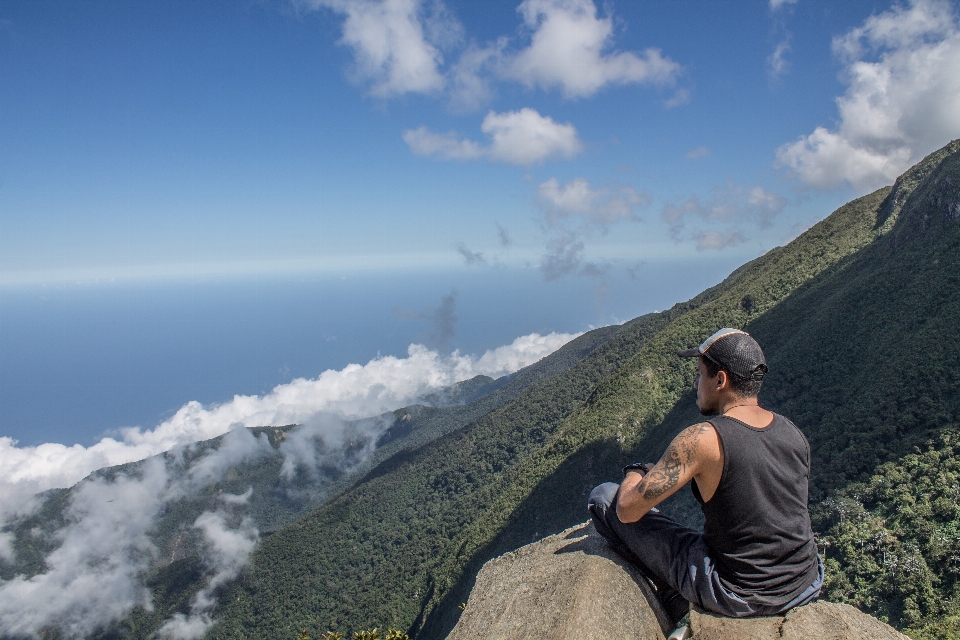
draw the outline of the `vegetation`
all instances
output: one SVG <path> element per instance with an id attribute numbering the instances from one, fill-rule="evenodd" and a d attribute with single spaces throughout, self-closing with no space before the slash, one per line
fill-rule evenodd
<path id="1" fill-rule="evenodd" d="M 815 527 L 827 567 L 827 597 L 855 605 L 885 619 L 916 639 L 960 637 L 960 523 L 958 509 L 960 414 L 960 140 L 932 155 L 889 187 L 849 203 L 793 241 L 740 268 L 719 285 L 670 310 L 584 335 L 547 360 L 501 385 L 478 379 L 470 387 L 487 393 L 466 405 L 442 409 L 419 407 L 401 411 L 362 477 L 335 477 L 327 486 L 333 496 L 323 505 L 265 538 L 254 552 L 249 569 L 223 593 L 211 638 L 339 637 L 324 628 L 350 629 L 356 639 L 388 626 L 419 638 L 444 638 L 458 618 L 481 565 L 490 558 L 586 519 L 586 495 L 599 481 L 616 479 L 624 462 L 656 459 L 677 431 L 700 419 L 692 395 L 693 364 L 674 355 L 722 326 L 745 327 L 764 346 L 771 369 L 760 397 L 764 405 L 792 418 L 807 435 L 813 454 L 811 501 Z M 158 616 L 183 606 L 192 591 L 188 557 L 154 582 Z M 681 492 L 664 507 L 680 519 L 696 525 L 700 515 L 688 492 Z M 145 624 L 118 637 L 147 637 L 150 624 Z"/>
<path id="2" fill-rule="evenodd" d="M 960 430 L 946 430 L 927 446 L 924 452 L 919 449 L 897 461 L 881 465 L 867 481 L 853 484 L 815 506 L 813 512 L 817 529 L 824 532 L 818 541 L 827 568 L 825 592 L 829 600 L 852 604 L 908 631 L 915 638 L 959 638 L 956 617 L 960 612 L 960 439 Z M 952 614 L 954 618 L 952 633 L 948 619 Z"/>
<path id="3" fill-rule="evenodd" d="M 814 452 L 813 499 L 820 502 L 870 478 L 883 464 L 899 460 L 943 430 L 960 423 L 960 398 L 956 392 L 960 362 L 959 227 L 934 201 L 958 202 L 957 144 L 907 174 L 893 191 L 885 189 L 847 205 L 793 242 L 741 268 L 723 283 L 682 306 L 632 322 L 570 369 L 534 384 L 508 404 L 428 444 L 393 456 L 321 509 L 272 536 L 257 549 L 251 568 L 229 593 L 211 637 L 267 637 L 286 634 L 302 622 L 319 616 L 340 626 L 389 624 L 424 638 L 442 638 L 456 620 L 479 566 L 488 558 L 584 519 L 585 495 L 595 483 L 615 477 L 624 460 L 656 458 L 675 432 L 698 418 L 689 391 L 694 368 L 672 355 L 723 325 L 747 327 L 767 349 L 772 371 L 762 397 L 767 405 L 795 419 L 808 435 Z M 889 617 L 899 626 L 933 624 L 935 612 L 918 604 L 914 617 Z M 696 518 L 685 495 L 671 507 L 684 518 Z M 944 585 L 930 578 L 942 600 Z M 834 557 L 841 572 L 848 566 Z"/>

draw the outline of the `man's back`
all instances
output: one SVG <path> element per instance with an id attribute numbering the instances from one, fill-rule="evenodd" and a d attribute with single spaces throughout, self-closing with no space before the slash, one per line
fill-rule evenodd
<path id="1" fill-rule="evenodd" d="M 656 583 L 662 604 L 678 619 L 687 601 L 713 612 L 732 617 L 779 614 L 815 599 L 822 588 L 823 574 L 810 524 L 807 503 L 810 451 L 804 437 L 791 422 L 759 406 L 758 392 L 768 368 L 759 344 L 741 329 L 721 328 L 698 347 L 677 352 L 678 357 L 697 357 L 696 402 L 702 416 L 713 416 L 678 433 L 656 465 L 634 463 L 625 467 L 621 483 L 603 483 L 592 491 L 587 505 L 598 532 L 616 549 L 630 559 Z M 706 519 L 704 533 L 685 527 L 661 513 L 656 506 L 691 480 L 698 491 Z"/>
<path id="2" fill-rule="evenodd" d="M 806 439 L 793 423 L 777 414 L 768 426 L 757 428 L 726 414 L 709 419 L 722 444 L 723 456 L 721 480 L 709 500 L 702 499 L 696 482 L 692 483 L 694 495 L 701 504 L 705 518 L 704 539 L 716 563 L 720 578 L 728 588 L 758 606 L 775 606 L 789 602 L 815 579 L 818 571 L 817 554 L 807 508 L 807 500 L 810 454 Z"/>

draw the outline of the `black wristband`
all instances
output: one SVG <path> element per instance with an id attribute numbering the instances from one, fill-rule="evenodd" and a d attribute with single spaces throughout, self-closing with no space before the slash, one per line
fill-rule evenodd
<path id="1" fill-rule="evenodd" d="M 644 475 L 648 474 L 650 469 L 648 464 L 644 463 L 632 463 L 623 467 L 623 472 L 624 478 L 629 470 L 638 470 L 642 471 Z"/>

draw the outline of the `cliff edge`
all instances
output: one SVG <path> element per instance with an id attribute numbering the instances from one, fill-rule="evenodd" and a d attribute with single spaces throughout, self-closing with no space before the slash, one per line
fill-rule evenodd
<path id="1" fill-rule="evenodd" d="M 584 523 L 489 561 L 482 568 L 460 619 L 446 640 L 492 640 L 534 638 L 585 638 L 663 640 L 670 630 L 647 581 L 633 568 L 609 548 L 590 523 Z M 894 629 L 850 606 L 819 601 L 793 610 L 784 616 L 743 619 L 722 618 L 694 610 L 690 616 L 691 640 L 770 640 L 779 639 L 808 640 L 811 636 L 823 640 L 909 640 Z"/>

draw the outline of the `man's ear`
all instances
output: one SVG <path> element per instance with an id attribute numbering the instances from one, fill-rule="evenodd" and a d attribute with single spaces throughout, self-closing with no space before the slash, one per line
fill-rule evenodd
<path id="1" fill-rule="evenodd" d="M 717 375 L 717 389 L 720 390 L 724 389 L 728 385 L 729 379 L 728 375 L 726 371 L 720 370 Z"/>

